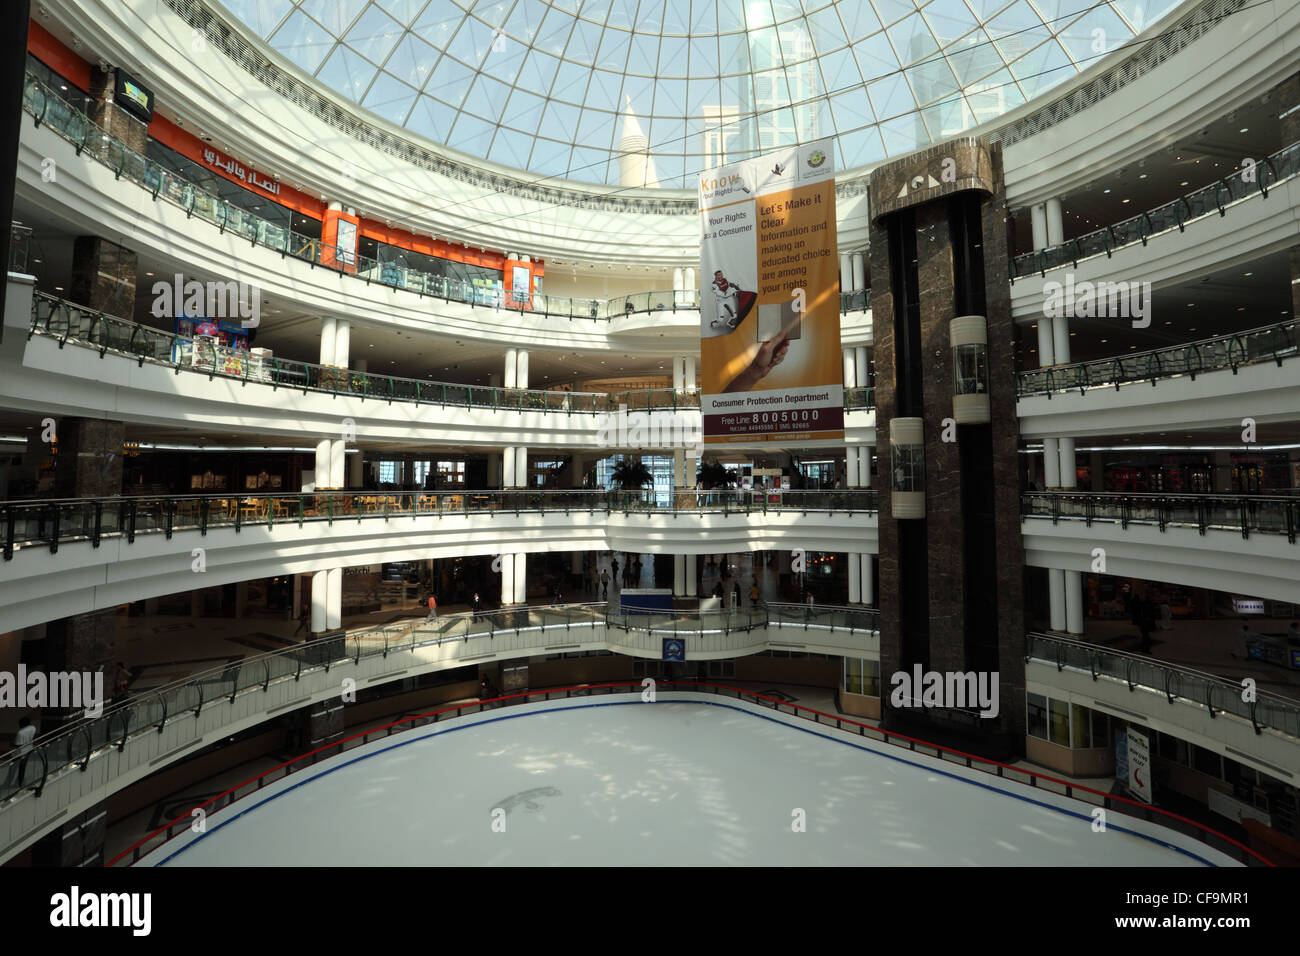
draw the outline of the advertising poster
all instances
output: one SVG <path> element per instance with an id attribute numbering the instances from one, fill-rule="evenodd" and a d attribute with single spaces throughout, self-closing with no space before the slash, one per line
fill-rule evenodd
<path id="1" fill-rule="evenodd" d="M 1128 789 L 1138 798 L 1148 803 L 1153 801 L 1152 781 L 1150 775 L 1149 738 L 1129 727 L 1126 734 L 1127 740 Z"/>
<path id="2" fill-rule="evenodd" d="M 702 230 L 700 254 L 701 406 L 704 443 L 775 441 L 839 440 L 843 438 L 843 395 L 833 149 L 829 138 L 719 168 L 700 176 L 699 199 Z"/>

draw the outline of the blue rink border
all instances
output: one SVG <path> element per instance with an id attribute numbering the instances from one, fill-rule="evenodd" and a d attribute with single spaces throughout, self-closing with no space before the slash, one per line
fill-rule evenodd
<path id="1" fill-rule="evenodd" d="M 201 841 L 268 803 L 339 770 L 390 751 L 442 735 L 506 720 L 574 710 L 613 706 L 646 706 L 646 702 L 637 700 L 593 702 L 505 714 L 426 733 L 341 762 L 249 805 L 232 816 L 222 820 L 159 861 L 154 867 L 162 867 Z M 762 719 L 864 752 L 949 778 L 1084 821 L 1090 825 L 1092 817 L 946 771 L 821 732 L 723 702 L 708 700 L 665 700 L 656 700 L 652 706 L 667 704 L 682 704 L 715 706 Z M 1184 848 L 1141 832 L 1113 824 L 1107 820 L 1106 832 L 1113 830 L 1146 840 L 1195 860 L 1208 867 L 1218 868 L 1218 864 Z M 1017 784 L 1008 778 L 1000 778 L 1012 784 Z"/>

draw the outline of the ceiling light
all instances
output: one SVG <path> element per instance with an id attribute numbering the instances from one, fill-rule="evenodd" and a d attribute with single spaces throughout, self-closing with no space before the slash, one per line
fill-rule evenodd
<path id="1" fill-rule="evenodd" d="M 1244 134 L 1248 132 L 1248 128 L 1241 128 L 1238 133 Z"/>

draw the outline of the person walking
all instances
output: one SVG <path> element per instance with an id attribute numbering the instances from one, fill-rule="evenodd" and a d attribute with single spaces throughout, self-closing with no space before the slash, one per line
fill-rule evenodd
<path id="1" fill-rule="evenodd" d="M 475 591 L 471 601 L 472 619 L 476 621 L 480 619 L 482 606 L 482 602 L 479 592 Z"/>
<path id="2" fill-rule="evenodd" d="M 756 578 L 751 584 L 749 591 L 751 606 L 756 607 L 759 602 L 760 593 Z"/>
<path id="3" fill-rule="evenodd" d="M 426 619 L 426 623 L 437 619 L 437 605 L 436 596 L 431 592 L 427 600 L 428 612 Z"/>
<path id="4" fill-rule="evenodd" d="M 120 700 L 128 696 L 131 677 L 131 672 L 126 666 L 124 662 L 118 661 L 115 670 L 112 699 L 116 701 Z"/>
<path id="5" fill-rule="evenodd" d="M 16 763 L 11 763 L 9 778 L 7 785 L 15 783 L 16 773 L 16 785 L 21 787 L 24 781 L 25 770 L 32 750 L 32 742 L 36 735 L 36 729 L 30 717 L 26 716 L 19 719 L 19 728 L 13 739 L 13 749 L 18 759 Z"/>
<path id="6" fill-rule="evenodd" d="M 609 575 L 608 570 L 602 569 L 600 575 L 600 579 L 602 591 L 601 597 L 604 599 L 608 598 Z"/>
<path id="7" fill-rule="evenodd" d="M 741 589 L 737 578 L 733 583 L 732 591 L 733 603 L 733 608 L 737 609 L 741 609 Z"/>
<path id="8" fill-rule="evenodd" d="M 298 626 L 294 632 L 293 637 L 296 637 L 300 631 L 310 636 L 310 610 L 304 607 L 300 613 Z"/>

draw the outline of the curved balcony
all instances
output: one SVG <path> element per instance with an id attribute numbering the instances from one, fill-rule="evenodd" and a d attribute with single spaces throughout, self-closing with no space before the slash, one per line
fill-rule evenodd
<path id="1" fill-rule="evenodd" d="M 1272 363 L 1280 367 L 1285 360 L 1300 356 L 1297 321 L 1287 320 L 1270 326 L 1111 358 L 1016 372 L 1016 397 L 1056 394 L 1076 390 L 1083 394 L 1092 389 L 1112 388 L 1117 391 L 1124 385 L 1139 383 L 1157 384 L 1164 379 L 1187 376 L 1194 381 L 1198 375 L 1218 370 L 1230 370 L 1235 374 L 1240 367 Z"/>
<path id="2" fill-rule="evenodd" d="M 97 350 L 101 358 L 110 353 L 135 359 L 139 367 L 147 362 L 203 375 L 271 385 L 275 388 L 355 396 L 383 401 L 485 409 L 582 414 L 648 410 L 699 409 L 699 390 L 651 389 L 602 393 L 493 387 L 440 382 L 345 369 L 272 357 L 266 362 L 255 359 L 248 351 L 208 344 L 93 310 L 45 293 L 33 293 L 30 338 L 36 334 L 57 339 L 60 349 L 69 344 Z M 874 408 L 872 388 L 845 388 L 845 410 Z"/>
<path id="3" fill-rule="evenodd" d="M 98 801 L 181 757 L 204 741 L 243 731 L 291 708 L 338 696 L 343 677 L 368 687 L 425 673 L 481 662 L 579 650 L 602 650 L 659 660 L 665 633 L 683 639 L 691 660 L 731 658 L 771 649 L 878 657 L 875 610 L 865 608 L 774 605 L 747 612 L 659 615 L 644 621 L 597 604 L 511 610 L 445 617 L 433 622 L 411 621 L 310 642 L 226 664 L 109 706 L 94 718 L 86 717 L 37 739 L 25 759 L 10 753 L 0 763 L 0 860 L 18 852 L 74 807 Z"/>
<path id="4" fill-rule="evenodd" d="M 228 497 L 116 498 L 63 501 L 19 501 L 0 504 L 0 544 L 10 560 L 0 561 L 0 605 L 6 630 L 191 589 L 200 581 L 206 587 L 278 575 L 399 561 L 553 551 L 616 550 L 680 555 L 797 548 L 874 554 L 878 529 L 873 491 L 787 492 L 756 495 L 736 492 L 608 493 L 575 490 L 562 492 L 504 491 L 384 494 L 338 493 Z"/>
<path id="5" fill-rule="evenodd" d="M 1126 530 L 1132 523 L 1155 526 L 1162 532 L 1169 528 L 1195 528 L 1202 537 L 1210 530 L 1239 532 L 1242 539 L 1248 539 L 1252 534 L 1285 535 L 1290 544 L 1295 544 L 1300 530 L 1300 493 L 1273 495 L 1198 494 L 1194 495 L 1063 492 L 1037 492 L 1022 494 L 1022 517 L 1048 517 L 1055 524 L 1062 520 L 1083 521 L 1088 528 L 1095 522 L 1117 523 Z"/>
<path id="6" fill-rule="evenodd" d="M 451 492 L 331 492 L 232 496 L 192 495 L 23 500 L 0 502 L 0 544 L 4 560 L 12 560 L 16 551 L 42 545 L 55 555 L 63 543 L 87 541 L 96 549 L 104 539 L 121 537 L 131 545 L 139 535 L 162 534 L 168 541 L 178 532 L 198 531 L 201 536 L 217 529 L 273 528 L 318 523 L 428 517 L 559 512 L 612 515 L 642 513 L 677 515 L 763 515 L 783 512 L 841 514 L 875 513 L 877 509 L 875 490 L 791 491 L 782 492 L 723 490 L 679 492 L 574 490 L 490 490 Z"/>
<path id="7" fill-rule="evenodd" d="M 1022 532 L 1026 565 L 1165 582 L 1294 603 L 1300 601 L 1300 549 L 1296 543 L 1300 524 L 1300 494 L 1269 496 L 1124 494 L 1067 491 L 1022 494 Z"/>
<path id="8" fill-rule="evenodd" d="M 367 257 L 285 228 L 232 204 L 129 148 L 31 74 L 26 74 L 22 107 L 38 127 L 44 125 L 72 144 L 78 156 L 84 154 L 112 170 L 116 179 L 125 179 L 146 189 L 156 203 L 160 198 L 184 210 L 188 219 L 195 217 L 216 227 L 222 235 L 228 230 L 255 245 L 366 282 L 442 300 L 543 316 L 613 321 L 635 314 L 699 310 L 699 289 L 647 291 L 605 299 L 558 296 L 509 290 L 488 290 L 466 282 Z M 841 294 L 841 312 L 864 311 L 870 307 L 870 291 Z"/>
<path id="9" fill-rule="evenodd" d="M 1300 171 L 1300 142 L 1279 150 L 1253 167 L 1254 182 L 1247 182 L 1239 170 L 1170 202 L 1060 244 L 1015 257 L 1009 264 L 1010 281 L 1036 274 L 1043 277 L 1047 271 L 1068 265 L 1076 269 L 1080 262 L 1104 255 L 1109 259 L 1115 250 L 1138 243 L 1146 247 L 1149 240 L 1177 231 L 1183 233 L 1188 223 L 1216 215 L 1226 217 L 1229 210 L 1258 194 L 1267 200 L 1272 187 L 1295 177 Z"/>

